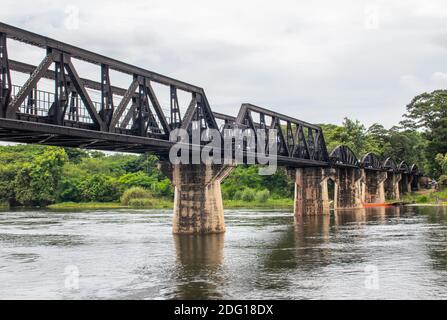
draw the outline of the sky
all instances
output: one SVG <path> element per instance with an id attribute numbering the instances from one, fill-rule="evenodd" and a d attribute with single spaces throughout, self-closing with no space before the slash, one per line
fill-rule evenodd
<path id="1" fill-rule="evenodd" d="M 350 1 L 345 0 L 281 1 L 232 1 L 196 1 L 155 1 L 151 0 L 127 1 L 40 1 L 2 0 L 0 21 L 41 34 L 187 82 L 204 88 L 213 111 L 236 115 L 241 103 L 250 103 L 269 108 L 308 122 L 341 124 L 344 117 L 359 120 L 368 126 L 377 122 L 389 127 L 399 122 L 406 106 L 416 94 L 447 87 L 447 4 L 446 0 Z M 21 55 L 32 54 L 22 49 Z"/>

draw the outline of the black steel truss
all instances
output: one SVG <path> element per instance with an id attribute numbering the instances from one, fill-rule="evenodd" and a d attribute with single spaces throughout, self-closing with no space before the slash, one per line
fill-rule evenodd
<path id="1" fill-rule="evenodd" d="M 233 126 L 237 126 L 243 128 L 249 128 L 253 130 L 257 142 L 259 130 L 264 130 L 267 138 L 269 130 L 276 130 L 277 134 L 277 154 L 285 157 L 306 159 L 321 162 L 328 162 L 328 154 L 322 130 L 319 126 L 308 123 L 252 104 L 243 104 L 241 107 L 237 117 L 233 120 Z M 253 120 L 254 114 L 259 118 L 259 123 Z M 266 123 L 266 116 L 271 119 L 270 124 Z M 225 118 L 228 125 L 232 119 Z M 259 146 L 256 143 L 256 148 Z"/>
<path id="2" fill-rule="evenodd" d="M 383 170 L 383 165 L 379 158 L 376 154 L 372 153 L 368 153 L 362 158 L 361 162 L 361 166 L 365 169 L 372 170 L 379 170 L 379 171 Z"/>
<path id="3" fill-rule="evenodd" d="M 342 165 L 352 167 L 360 167 L 360 163 L 358 159 L 354 153 L 349 147 L 344 145 L 341 145 L 337 147 L 330 153 L 329 157 L 331 162 L 336 165 Z"/>
<path id="4" fill-rule="evenodd" d="M 198 123 L 201 129 L 220 129 L 222 138 L 224 128 L 252 128 L 258 140 L 258 130 L 264 130 L 267 137 L 270 130 L 277 130 L 277 158 L 279 164 L 293 166 L 344 166 L 370 169 L 418 173 L 416 165 L 410 168 L 403 162 L 398 166 L 389 158 L 382 165 L 375 154 L 367 154 L 360 163 L 354 153 L 347 146 L 339 146 L 329 156 L 322 129 L 318 126 L 250 104 L 242 104 L 237 117 L 213 112 L 202 88 L 49 38 L 5 24 L 0 23 L 0 140 L 10 141 L 139 153 L 150 152 L 165 156 L 173 144 L 169 140 L 170 131 L 180 128 L 191 131 L 194 123 Z M 37 67 L 8 57 L 8 38 L 44 49 L 46 54 Z M 82 60 L 100 67 L 100 82 L 80 77 L 72 60 Z M 154 82 L 169 87 L 170 92 L 169 118 L 164 112 L 153 86 Z M 132 76 L 127 89 L 112 85 L 110 74 L 112 70 Z M 27 81 L 21 86 L 14 85 L 11 78 L 11 70 L 29 75 Z M 54 81 L 54 92 L 39 90 L 38 82 L 44 78 Z M 177 95 L 178 89 L 191 95 L 190 105 L 181 106 Z M 99 101 L 93 101 L 88 90 L 99 91 Z M 217 122 L 224 120 L 224 125 L 219 128 Z M 182 118 L 181 113 L 182 107 L 186 109 Z M 54 70 L 49 69 L 54 64 Z"/>
<path id="5" fill-rule="evenodd" d="M 410 173 L 411 171 L 410 166 L 404 161 L 403 161 L 398 165 L 397 170 L 398 172 L 403 173 Z"/>
<path id="6" fill-rule="evenodd" d="M 7 38 L 6 33 L 0 32 L 0 116 L 3 117 L 6 115 L 6 108 L 9 102 L 11 93 L 11 85 L 12 87 L 8 55 L 7 48 Z"/>
<path id="7" fill-rule="evenodd" d="M 396 172 L 397 170 L 397 166 L 396 162 L 392 159 L 391 158 L 387 158 L 383 163 L 383 166 L 384 170 L 392 172 Z"/>
<path id="8" fill-rule="evenodd" d="M 415 164 L 413 164 L 410 168 L 409 172 L 414 175 L 421 175 L 420 171 L 419 170 L 417 165 Z"/>

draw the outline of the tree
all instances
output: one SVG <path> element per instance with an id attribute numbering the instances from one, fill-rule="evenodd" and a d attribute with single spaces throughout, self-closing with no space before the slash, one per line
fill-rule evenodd
<path id="1" fill-rule="evenodd" d="M 366 151 L 365 145 L 366 147 L 366 130 L 364 126 L 357 120 L 353 121 L 348 118 L 345 118 L 343 124 L 344 129 L 344 133 L 343 140 L 344 144 L 351 148 L 352 151 L 360 158 Z"/>
<path id="2" fill-rule="evenodd" d="M 60 148 L 48 147 L 43 154 L 37 156 L 32 163 L 23 163 L 18 171 L 13 184 L 17 201 L 23 204 L 30 205 L 45 205 L 55 201 L 57 197 L 58 184 L 60 180 L 62 172 L 62 167 L 67 160 L 67 156 L 64 150 Z"/>
<path id="3" fill-rule="evenodd" d="M 403 129 L 402 127 L 394 126 L 389 131 L 388 143 L 384 147 L 384 155 L 393 159 L 398 162 L 405 160 L 410 165 L 417 163 L 421 169 L 426 164 L 424 152 L 426 142 L 421 133 L 412 129 Z"/>
<path id="4" fill-rule="evenodd" d="M 438 154 L 435 159 L 437 163 L 441 169 L 441 174 L 446 175 L 447 175 L 447 152 L 445 155 L 441 154 Z"/>
<path id="5" fill-rule="evenodd" d="M 0 202 L 6 202 L 12 205 L 17 204 L 16 199 L 14 187 L 13 183 L 16 176 L 16 173 L 18 169 L 16 164 L 11 164 L 0 165 Z"/>
<path id="6" fill-rule="evenodd" d="M 390 130 L 385 129 L 383 125 L 377 123 L 373 123 L 366 131 L 367 141 L 366 152 L 372 152 L 383 158 L 386 154 L 387 147 L 389 147 L 390 141 Z"/>
<path id="7" fill-rule="evenodd" d="M 401 124 L 411 128 L 421 129 L 427 142 L 425 148 L 425 155 L 428 160 L 428 167 L 432 174 L 439 175 L 440 171 L 439 164 L 435 161 L 433 161 L 437 154 L 445 154 L 447 151 L 447 90 L 436 90 L 430 93 L 424 93 L 415 97 L 406 107 L 407 111 L 404 116 L 405 120 Z"/>
<path id="8" fill-rule="evenodd" d="M 321 125 L 324 133 L 328 151 L 330 152 L 339 145 L 346 145 L 355 153 L 358 158 L 360 158 L 368 152 L 378 152 L 379 150 L 376 144 L 372 143 L 367 133 L 366 127 L 357 120 L 352 120 L 345 117 L 342 126 L 330 125 Z"/>
<path id="9" fill-rule="evenodd" d="M 107 176 L 103 174 L 95 174 L 90 176 L 89 176 L 82 180 L 80 186 L 82 201 L 89 201 L 106 202 L 115 201 L 120 198 L 120 193 L 118 185 L 116 181 L 113 177 Z"/>
<path id="10" fill-rule="evenodd" d="M 86 151 L 78 148 L 64 147 L 63 149 L 67 155 L 68 159 L 69 162 L 76 163 L 80 163 L 83 158 L 87 158 L 89 157 L 89 153 Z"/>

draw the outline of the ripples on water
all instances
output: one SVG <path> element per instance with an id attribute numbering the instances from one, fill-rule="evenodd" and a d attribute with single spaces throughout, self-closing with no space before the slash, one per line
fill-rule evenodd
<path id="1" fill-rule="evenodd" d="M 343 211 L 323 217 L 309 217 L 294 221 L 293 214 L 288 212 L 226 210 L 227 233 L 223 235 L 189 236 L 172 236 L 171 231 L 171 211 L 131 211 L 126 210 L 61 213 L 42 211 L 0 212 L 0 298 L 27 299 L 37 298 L 46 299 L 238 299 L 347 299 L 406 299 L 447 298 L 447 207 L 404 207 L 400 208 L 370 208 L 365 210 Z M 80 274 L 78 290 L 65 289 L 66 266 L 75 266 Z"/>

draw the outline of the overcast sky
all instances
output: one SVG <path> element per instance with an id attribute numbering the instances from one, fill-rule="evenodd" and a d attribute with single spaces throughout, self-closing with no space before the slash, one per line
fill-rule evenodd
<path id="1" fill-rule="evenodd" d="M 445 0 L 359 1 L 295 1 L 210 1 L 154 1 L 150 0 L 132 1 L 38 1 L 2 0 L 0 21 L 45 35 L 203 87 L 214 111 L 236 114 L 241 103 L 248 102 L 273 109 L 312 123 L 341 123 L 345 116 L 359 120 L 368 125 L 378 121 L 388 127 L 399 122 L 406 105 L 415 94 L 447 86 L 447 4 Z"/>

